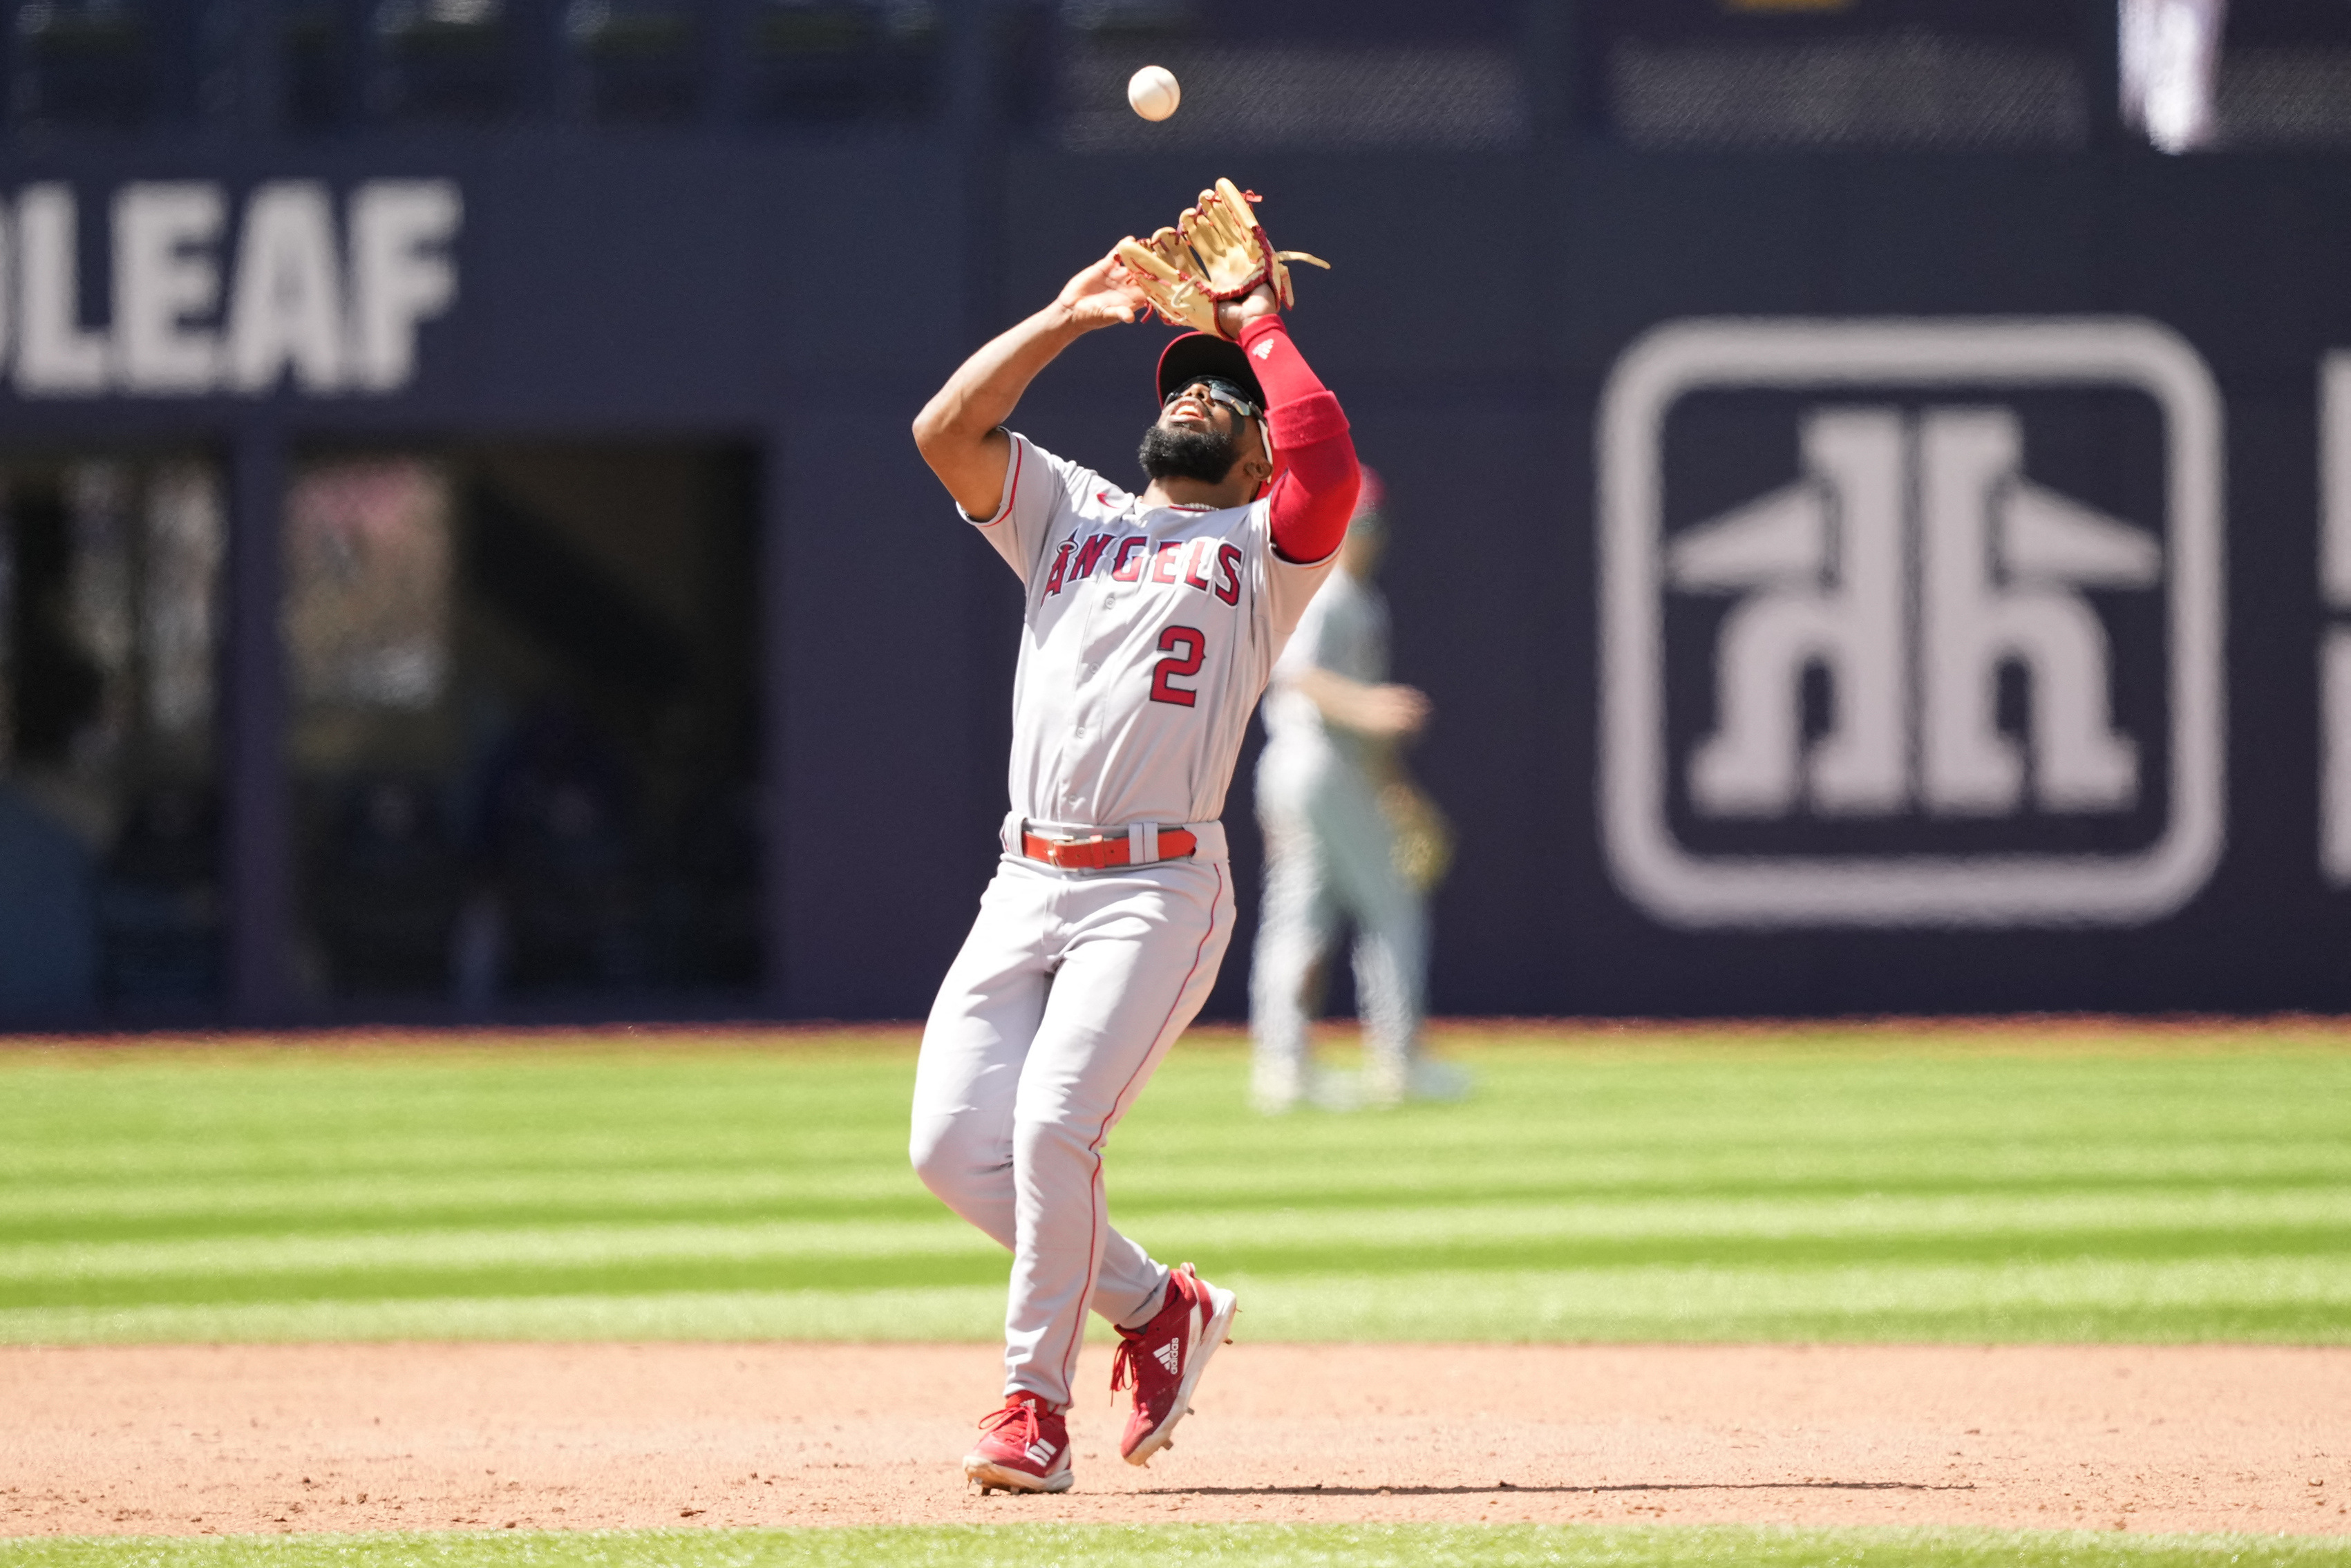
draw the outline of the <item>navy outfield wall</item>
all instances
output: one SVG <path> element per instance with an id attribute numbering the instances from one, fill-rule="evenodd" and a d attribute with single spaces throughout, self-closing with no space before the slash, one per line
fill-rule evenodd
<path id="1" fill-rule="evenodd" d="M 1448 1012 L 1727 1013 L 2045 1008 L 2258 1009 L 2343 1007 L 2351 904 L 2321 867 L 2320 385 L 2325 355 L 2350 343 L 2351 164 L 2327 158 L 1280 155 L 1216 160 L 1008 154 L 992 188 L 934 142 L 855 141 L 822 148 L 672 138 L 354 141 L 335 154 L 166 150 L 7 162 L 0 192 L 63 182 L 78 197 L 84 326 L 107 324 L 114 194 L 134 180 L 216 183 L 231 254 L 251 191 L 266 182 L 320 181 L 338 207 L 371 180 L 446 181 L 459 198 L 453 302 L 419 319 L 413 379 L 384 391 L 1 395 L 14 443 L 202 438 L 244 455 L 232 471 L 266 487 L 274 454 L 319 435 L 724 436 L 760 452 L 768 981 L 759 1007 L 789 1018 L 919 1016 L 977 901 L 998 812 L 1019 598 L 991 551 L 956 526 L 905 435 L 913 411 L 983 332 L 1032 308 L 1119 233 L 1160 220 L 1217 172 L 1267 192 L 1276 235 L 1337 264 L 1301 277 L 1297 331 L 1387 478 L 1402 520 L 1389 568 L 1398 675 L 1430 691 L 1440 717 L 1414 765 L 1460 826 L 1460 863 L 1437 899 L 1434 1006 Z M 269 778 L 281 765 L 270 572 L 233 571 L 231 919 L 236 1016 L 282 1016 L 286 858 Z M 1129 478 L 1156 328 L 1090 338 L 1039 382 L 1016 423 L 1062 454 Z M 1643 424 L 1617 371 L 1660 327 L 1730 319 L 1768 328 L 1760 348 L 1704 327 Z M 1240 1011 L 1257 867 L 1246 762 L 1230 804 L 1246 915 L 1211 1010 Z M 1603 661 L 1602 594 L 1628 595 L 1608 530 L 1635 540 L 1651 643 Z M 1659 476 L 1649 513 L 1602 505 L 1598 435 L 1612 410 L 1643 432 L 1615 460 Z M 1389 228 L 1398 190 L 1442 191 L 1462 262 L 1399 248 Z M 2205 433 L 2133 351 L 2207 376 L 2217 418 Z M 1977 326 L 2017 316 L 2079 350 L 2053 369 Z M 2207 518 L 2180 498 L 2177 457 L 2198 442 L 2220 488 Z M 271 497 L 235 504 L 233 553 L 276 549 Z M 1655 798 L 1603 799 L 1631 735 Z M 1957 329 L 1957 340 L 1868 337 L 1893 318 Z M 1757 658 L 1770 665 L 1744 697 L 1725 693 Z M 2130 891 L 2155 860 L 2170 882 Z"/>
<path id="2" fill-rule="evenodd" d="M 1387 474 L 1404 519 L 1388 570 L 1400 675 L 1429 689 L 1440 717 L 1415 765 L 1463 825 L 1461 862 L 1437 899 L 1434 1004 L 1439 1010 L 1677 1014 L 2040 1009 L 2334 1009 L 2346 1005 L 2346 897 L 2320 864 L 2322 715 L 2318 386 L 2326 358 L 2351 332 L 2342 264 L 2351 235 L 2351 171 L 2336 160 L 2150 157 L 1653 157 L 1592 152 L 1516 162 L 1290 159 L 1244 171 L 1274 198 L 1282 241 L 1338 256 L 1341 271 L 1304 276 L 1298 332 L 1348 403 L 1364 452 Z M 1652 545 L 1667 577 L 1675 541 L 1792 486 L 1810 490 L 1820 559 L 1781 559 L 1744 584 L 1664 584 L 1656 669 L 1619 649 L 1620 685 L 1658 694 L 1653 802 L 1619 802 L 1619 816 L 1651 815 L 1687 873 L 1678 892 L 1643 884 L 1643 849 L 1605 820 L 1604 645 L 1597 444 L 1614 371 L 1658 327 L 1727 318 L 1769 329 L 1799 361 L 1891 319 L 1955 331 L 1963 376 L 1896 336 L 1874 371 L 1819 367 L 1779 387 L 1696 384 L 1667 411 L 1658 452 L 1665 510 Z M 1692 764 L 1729 717 L 1721 648 L 1733 620 L 1872 619 L 1835 554 L 1869 507 L 1803 471 L 1806 420 L 1844 411 L 1888 425 L 1887 530 L 1915 536 L 1935 512 L 1988 554 L 1935 635 L 1915 538 L 1870 636 L 1787 660 L 1782 799 L 1769 778 L 1695 799 Z M 1040 298 L 1090 238 L 1088 217 L 1154 182 L 1179 188 L 1192 170 L 1038 158 L 1017 168 L 1015 188 L 1056 193 L 1017 231 L 1011 287 Z M 1107 342 L 1037 398 L 1029 428 L 1074 452 L 1125 452 L 1128 368 Z M 1451 277 L 1383 240 L 1393 190 L 1442 190 L 1473 267 Z M 1866 725 L 1846 684 L 1876 649 L 1906 666 L 1876 716 L 1886 777 L 1837 786 L 1821 753 Z M 1965 519 L 1935 463 L 1980 417 L 2018 447 Z M 2207 426 L 2184 430 L 2125 351 L 2151 343 L 2210 382 Z M 1976 328 L 2011 317 L 2074 357 L 2052 367 Z M 2200 465 L 2215 493 L 2191 528 L 2177 490 L 2180 466 Z M 1949 719 L 1979 677 L 1990 689 L 1974 735 Z M 2014 777 L 1968 782 L 1969 756 L 2004 753 Z M 2106 772 L 2074 761 L 2068 734 L 2105 741 Z M 2104 714 L 2033 716 L 2088 694 Z M 1241 1007 L 1238 973 L 1227 974 L 1217 1006 Z M 1745 881 L 1744 906 L 1708 899 Z"/>
<path id="3" fill-rule="evenodd" d="M 952 368 L 964 312 L 953 267 L 932 259 L 963 220 L 952 166 L 928 143 L 886 143 L 838 152 L 764 148 L 651 135 L 608 143 L 522 136 L 373 142 L 336 154 L 138 151 L 116 158 L 10 159 L 1 177 L 9 194 L 61 183 L 76 196 L 80 316 L 88 330 L 106 329 L 115 247 L 108 217 L 119 193 L 134 183 L 193 183 L 218 190 L 225 216 L 217 243 L 190 248 L 229 273 L 255 190 L 289 182 L 321 189 L 345 244 L 352 199 L 376 182 L 429 183 L 454 191 L 463 215 L 445 245 L 421 247 L 455 275 L 452 299 L 417 322 L 412 375 L 393 388 L 308 392 L 290 371 L 262 393 L 27 395 L 13 376 L 0 381 L 0 418 L 20 448 L 188 442 L 234 454 L 224 682 L 230 1016 L 256 1020 L 305 1016 L 287 977 L 290 861 L 277 592 L 277 497 L 233 482 L 282 483 L 283 454 L 317 440 L 723 438 L 760 452 L 763 804 L 768 977 L 762 995 L 721 1007 L 900 1015 L 968 902 L 968 853 L 893 854 L 878 864 L 862 835 L 873 823 L 923 822 L 933 842 L 971 842 L 998 814 L 937 779 L 968 751 L 978 692 L 957 604 L 966 573 L 904 437 L 915 387 Z M 661 1010 L 660 1000 L 620 998 L 616 1010 Z M 219 314 L 196 309 L 185 323 L 219 329 Z"/>

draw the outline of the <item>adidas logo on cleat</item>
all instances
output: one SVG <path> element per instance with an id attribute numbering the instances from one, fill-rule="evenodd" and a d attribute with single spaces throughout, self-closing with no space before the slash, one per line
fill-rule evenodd
<path id="1" fill-rule="evenodd" d="M 1178 1342 L 1171 1340 L 1153 1353 L 1155 1360 L 1171 1375 L 1175 1375 L 1178 1370 L 1180 1360 L 1180 1353 Z"/>

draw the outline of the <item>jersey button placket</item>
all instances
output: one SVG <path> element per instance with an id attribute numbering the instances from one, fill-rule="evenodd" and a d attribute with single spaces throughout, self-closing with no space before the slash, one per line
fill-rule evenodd
<path id="1" fill-rule="evenodd" d="M 1072 724 L 1070 733 L 1072 742 L 1082 742 L 1100 727 L 1090 721 L 1100 704 L 1100 694 L 1091 688 L 1102 667 L 1101 656 L 1092 652 L 1093 631 L 1099 612 L 1099 596 L 1090 593 L 1087 598 L 1080 630 L 1079 648 L 1082 650 L 1077 669 L 1072 705 Z"/>

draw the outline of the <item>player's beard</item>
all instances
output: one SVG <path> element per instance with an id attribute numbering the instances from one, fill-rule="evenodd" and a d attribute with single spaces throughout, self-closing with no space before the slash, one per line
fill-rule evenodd
<path id="1" fill-rule="evenodd" d="M 1137 458 L 1150 479 L 1188 478 L 1212 484 L 1223 483 L 1241 456 L 1234 437 L 1207 429 L 1173 428 L 1155 423 L 1146 430 Z"/>

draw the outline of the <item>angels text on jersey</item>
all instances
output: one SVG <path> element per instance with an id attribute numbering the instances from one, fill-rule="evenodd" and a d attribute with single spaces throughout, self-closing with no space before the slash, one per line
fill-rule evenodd
<path id="1" fill-rule="evenodd" d="M 1272 551 L 1268 502 L 1227 508 L 1145 505 L 1100 476 L 1016 437 L 998 514 L 979 526 L 1028 588 L 1024 634 L 1015 689 L 1010 791 L 1013 808 L 1031 820 L 1072 825 L 1207 821 L 1219 816 L 1246 726 L 1280 648 L 1331 565 L 1285 563 Z"/>

